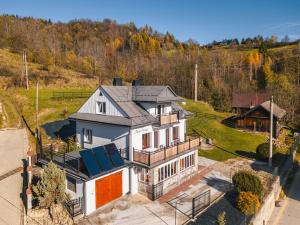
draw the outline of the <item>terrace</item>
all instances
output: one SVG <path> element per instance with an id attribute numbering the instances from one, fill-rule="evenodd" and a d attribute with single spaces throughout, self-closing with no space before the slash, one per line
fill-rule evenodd
<path id="1" fill-rule="evenodd" d="M 144 164 L 148 166 L 152 165 L 156 163 L 162 162 L 171 158 L 174 156 L 178 155 L 196 148 L 200 146 L 200 137 L 196 137 L 192 138 L 192 137 L 187 140 L 183 142 L 179 142 L 171 146 L 158 149 L 158 150 L 153 151 L 149 151 L 133 149 L 133 161 L 137 162 L 138 163 Z"/>

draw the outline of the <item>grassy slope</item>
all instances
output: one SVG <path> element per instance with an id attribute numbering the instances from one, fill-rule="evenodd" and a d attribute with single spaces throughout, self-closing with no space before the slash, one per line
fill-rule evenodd
<path id="1" fill-rule="evenodd" d="M 204 150 L 200 151 L 199 155 L 216 160 L 222 161 L 230 158 L 237 157 L 241 150 L 242 151 L 247 154 L 247 152 L 255 152 L 256 146 L 263 142 L 267 140 L 264 134 L 254 134 L 246 132 L 239 131 L 221 124 L 222 120 L 231 114 L 226 113 L 222 113 L 214 111 L 212 107 L 205 103 L 201 102 L 195 103 L 188 99 L 185 107 L 188 111 L 199 112 L 209 114 L 208 116 L 200 115 L 196 116 L 196 115 L 189 119 L 187 123 L 187 133 L 193 133 L 193 129 L 201 133 L 202 132 L 207 136 L 213 139 L 213 143 L 221 148 L 214 147 L 212 150 Z"/>

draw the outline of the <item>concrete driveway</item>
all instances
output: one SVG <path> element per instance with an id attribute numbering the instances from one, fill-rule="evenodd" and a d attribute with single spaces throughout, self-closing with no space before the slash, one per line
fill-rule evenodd
<path id="1" fill-rule="evenodd" d="M 23 163 L 22 159 L 24 159 L 26 155 L 28 148 L 28 141 L 26 131 L 25 129 L 9 129 L 7 130 L 0 130 L 0 225 L 17 225 L 21 224 L 23 208 L 21 196 L 22 191 L 23 179 L 22 175 L 23 171 Z"/>
<path id="2" fill-rule="evenodd" d="M 291 185 L 286 198 L 283 203 L 281 207 L 277 207 L 275 208 L 269 221 L 268 220 L 268 225 L 299 225 L 300 223 L 300 212 L 299 214 L 300 208 L 300 169 L 298 169 L 298 170 L 294 176 L 294 179 L 292 184 Z"/>

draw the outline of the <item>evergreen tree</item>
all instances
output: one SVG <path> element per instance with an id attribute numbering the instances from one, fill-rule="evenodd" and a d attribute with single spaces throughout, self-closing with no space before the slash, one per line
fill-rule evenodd
<path id="1" fill-rule="evenodd" d="M 54 204 L 62 203 L 62 202 L 66 200 L 65 187 L 65 172 L 57 167 L 53 162 L 50 162 L 46 168 L 44 170 L 41 175 L 40 179 L 37 184 L 33 186 L 33 191 L 38 201 L 39 206 L 45 208 L 49 208 Z"/>

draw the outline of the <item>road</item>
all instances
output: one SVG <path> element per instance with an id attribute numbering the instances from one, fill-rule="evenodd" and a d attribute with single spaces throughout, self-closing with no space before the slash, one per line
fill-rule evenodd
<path id="1" fill-rule="evenodd" d="M 22 213 L 23 209 L 21 195 L 22 191 L 23 179 L 22 175 L 23 171 L 23 163 L 22 159 L 24 159 L 28 148 L 28 141 L 26 131 L 25 129 L 10 129 L 8 130 L 0 130 L 0 225 L 20 225 L 22 222 Z"/>
<path id="2" fill-rule="evenodd" d="M 275 209 L 272 214 L 270 221 L 268 221 L 268 225 L 299 225 L 300 223 L 300 174 L 300 170 L 299 168 L 295 175 L 293 182 L 290 187 L 290 189 L 288 192 L 287 197 L 284 201 L 281 207 L 275 208 Z"/>

